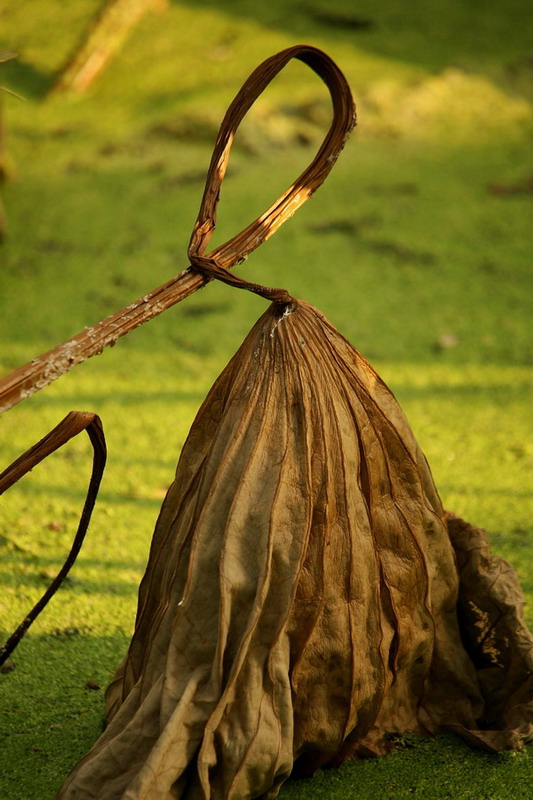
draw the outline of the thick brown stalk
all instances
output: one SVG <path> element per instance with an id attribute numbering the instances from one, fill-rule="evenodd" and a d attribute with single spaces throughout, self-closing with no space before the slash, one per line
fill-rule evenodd
<path id="1" fill-rule="evenodd" d="M 189 269 L 147 295 L 94 325 L 86 328 L 80 333 L 15 370 L 0 381 L 0 412 L 4 411 L 48 385 L 76 365 L 81 363 L 109 346 L 113 346 L 119 338 L 191 294 L 205 283 L 205 279 L 195 274 Z"/>
<path id="2" fill-rule="evenodd" d="M 298 45 L 278 53 L 261 64 L 246 81 L 230 106 L 222 123 L 209 168 L 199 215 L 190 241 L 189 256 L 191 264 L 205 259 L 226 270 L 241 262 L 256 248 L 276 231 L 313 193 L 323 182 L 332 168 L 355 122 L 355 109 L 348 85 L 343 75 L 331 59 L 320 50 L 306 45 Z M 310 165 L 288 189 L 262 215 L 234 237 L 209 253 L 205 252 L 215 226 L 216 208 L 235 132 L 251 105 L 276 75 L 293 57 L 305 62 L 324 80 L 330 92 L 333 106 L 333 120 L 320 149 Z M 101 352 L 105 347 L 114 345 L 119 338 L 188 296 L 206 283 L 209 278 L 188 267 L 164 285 L 42 355 L 34 359 L 0 380 L 0 413 L 43 388 L 76 365 Z"/>

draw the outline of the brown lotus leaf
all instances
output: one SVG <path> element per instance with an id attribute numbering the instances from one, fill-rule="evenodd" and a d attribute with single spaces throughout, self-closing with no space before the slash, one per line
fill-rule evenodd
<path id="1" fill-rule="evenodd" d="M 310 305 L 296 301 L 291 305 L 272 304 L 258 321 L 207 396 L 193 424 L 157 523 L 146 572 L 140 588 L 137 620 L 130 648 L 107 694 L 107 728 L 88 755 L 76 767 L 58 796 L 63 800 L 172 800 L 230 800 L 275 797 L 288 774 L 312 774 L 317 768 L 360 755 L 384 753 L 388 734 L 453 730 L 490 749 L 514 748 L 533 735 L 533 638 L 523 624 L 518 578 L 506 562 L 490 555 L 483 532 L 444 512 L 426 461 L 394 396 L 364 358 Z"/>

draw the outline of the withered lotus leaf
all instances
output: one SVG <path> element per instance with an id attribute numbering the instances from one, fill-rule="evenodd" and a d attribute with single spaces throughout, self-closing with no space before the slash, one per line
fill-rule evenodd
<path id="1" fill-rule="evenodd" d="M 426 461 L 395 398 L 365 359 L 311 305 L 295 301 L 291 307 L 272 304 L 257 322 L 204 401 L 181 454 L 175 478 L 161 509 L 140 594 L 135 632 L 128 652 L 107 694 L 107 729 L 69 778 L 58 797 L 106 800 L 230 800 L 274 797 L 289 773 L 312 774 L 317 768 L 356 756 L 385 752 L 388 733 L 456 731 L 492 750 L 515 747 L 533 734 L 532 637 L 523 624 L 518 579 L 507 563 L 490 555 L 483 532 L 444 512 Z"/>

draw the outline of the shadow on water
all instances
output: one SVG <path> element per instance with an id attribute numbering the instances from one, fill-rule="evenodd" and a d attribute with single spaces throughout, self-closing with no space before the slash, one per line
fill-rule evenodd
<path id="1" fill-rule="evenodd" d="M 426 398 L 438 400 L 445 398 L 453 398 L 476 399 L 480 402 L 486 402 L 488 398 L 493 402 L 503 403 L 512 401 L 516 397 L 523 398 L 533 390 L 533 385 L 530 381 L 514 382 L 510 379 L 508 383 L 488 384 L 484 385 L 464 383 L 455 385 L 439 384 L 430 384 L 423 386 L 418 386 L 407 383 L 396 383 L 391 379 L 389 385 L 398 400 L 403 401 L 421 398 Z"/>
<path id="2" fill-rule="evenodd" d="M 62 501 L 71 500 L 79 504 L 80 513 L 86 494 L 86 488 L 77 489 L 67 486 L 61 486 L 59 489 L 57 485 L 45 484 L 33 485 L 28 489 L 28 493 L 33 497 L 40 497 L 47 498 L 55 496 L 60 496 Z M 113 504 L 121 504 L 134 505 L 138 507 L 149 508 L 157 508 L 161 506 L 164 497 L 148 497 L 140 495 L 128 494 L 124 494 L 102 490 L 98 495 L 98 502 L 99 506 L 104 503 Z M 169 471 L 169 484 L 173 474 Z"/>
<path id="3" fill-rule="evenodd" d="M 84 595 L 91 594 L 134 598 L 137 594 L 141 576 L 145 568 L 145 562 L 133 562 L 101 559 L 97 560 L 78 557 L 51 602 L 63 603 L 67 601 L 63 596 L 74 592 Z M 16 588 L 17 592 L 26 588 L 44 593 L 63 565 L 64 557 L 60 555 L 55 557 L 37 555 L 21 548 L 15 551 L 2 549 L 0 553 L 0 586 Z M 27 599 L 28 612 L 36 599 Z M 93 570 L 92 576 L 88 578 L 86 570 Z M 94 578 L 94 570 L 98 570 L 98 577 Z M 138 576 L 132 577 L 131 572 L 136 572 Z"/>
<path id="4" fill-rule="evenodd" d="M 132 582 L 127 583 L 122 581 L 120 583 L 115 580 L 111 582 L 89 580 L 76 574 L 72 577 L 67 578 L 62 585 L 59 592 L 68 592 L 73 590 L 86 594 L 106 594 L 112 596 L 125 596 L 123 597 L 135 596 L 138 588 L 138 583 Z M 50 570 L 50 576 L 42 577 L 40 573 L 32 575 L 26 574 L 17 578 L 17 586 L 22 587 L 41 587 L 43 592 L 51 582 L 54 570 Z M 9 581 L 13 580 L 13 572 L 4 572 L 0 570 L 0 583 L 6 585 Z M 3 562 L 0 558 L 0 564 Z"/>
<path id="5" fill-rule="evenodd" d="M 284 0 L 259 3 L 254 0 L 212 0 L 200 3 L 189 0 L 171 0 L 172 4 L 205 11 L 209 7 L 230 18 L 253 21 L 263 27 L 293 37 L 293 43 L 311 41 L 319 37 L 325 47 L 332 48 L 336 45 L 351 46 L 376 56 L 421 66 L 433 73 L 449 66 L 463 66 L 478 73 L 487 73 L 490 79 L 512 85 L 518 79 L 524 85 L 523 73 L 531 70 L 530 49 L 531 30 L 527 5 L 521 0 L 509 0 L 505 7 L 505 13 L 496 13 L 491 0 L 473 4 L 458 0 L 451 0 L 443 7 L 441 3 L 417 1 L 407 14 L 402 0 L 392 0 L 385 4 L 355 4 L 350 0 L 336 0 L 332 4 L 319 0 L 300 0 L 296 3 L 288 3 Z M 26 97 L 44 98 L 58 77 L 55 71 L 45 72 L 20 59 L 7 64 L 4 72 L 8 85 Z M 231 51 L 231 35 L 225 29 L 221 33 L 221 48 Z M 502 60 L 502 54 L 508 56 L 500 75 L 494 75 L 493 63 Z M 94 14 L 89 14 L 81 30 L 87 30 L 94 19 Z M 447 43 L 453 39 L 453 56 Z M 165 15 L 161 15 L 160 24 L 165 25 Z M 77 43 L 73 40 L 73 52 Z"/>
<path id="6" fill-rule="evenodd" d="M 12 90 L 16 92 L 26 99 L 38 99 L 44 97 L 50 88 L 52 80 L 52 76 L 48 73 L 36 67 L 32 64 L 19 57 L 12 61 L 8 62 L 5 66 L 3 71 L 2 82 Z"/>
<path id="7" fill-rule="evenodd" d="M 107 559 L 101 559 L 87 558 L 83 556 L 79 556 L 75 563 L 80 567 L 89 569 L 94 568 L 103 569 L 126 570 L 124 571 L 135 570 L 144 570 L 146 565 L 144 561 L 131 561 Z M 61 559 L 57 557 L 35 556 L 30 557 L 41 565 L 58 565 Z M 7 565 L 11 563 L 20 563 L 20 556 L 17 556 L 10 552 L 0 557 L 0 563 Z"/>
<path id="8" fill-rule="evenodd" d="M 67 396 L 56 396 L 44 394 L 38 398 L 43 407 L 54 407 L 59 406 L 63 408 L 71 402 L 78 407 L 99 408 L 104 404 L 109 404 L 110 400 L 120 408 L 134 406 L 138 406 L 143 403 L 150 404 L 154 402 L 158 403 L 173 404 L 177 406 L 181 403 L 192 403 L 199 406 L 205 396 L 200 392 L 194 391 L 164 390 L 140 392 L 117 391 L 114 387 L 112 391 L 108 391 L 85 393 L 81 392 L 74 395 L 72 399 Z"/>
<path id="9" fill-rule="evenodd" d="M 504 14 L 496 13 L 491 0 L 473 4 L 452 0 L 444 6 L 435 2 L 416 2 L 407 15 L 402 0 L 392 0 L 384 4 L 354 4 L 352 0 L 336 0 L 332 4 L 317 0 L 301 0 L 297 3 L 288 3 L 284 0 L 272 0 L 268 3 L 258 3 L 254 0 L 212 0 L 201 4 L 203 8 L 209 6 L 231 17 L 251 19 L 262 26 L 294 36 L 294 43 L 315 39 L 328 40 L 327 47 L 338 44 L 356 47 L 360 50 L 380 57 L 417 65 L 433 72 L 452 66 L 466 66 L 478 73 L 487 73 L 491 80 L 512 84 L 519 74 L 531 70 L 530 58 L 531 28 L 527 16 L 527 6 L 520 0 L 511 0 Z M 505 70 L 499 77 L 494 75 L 493 63 L 501 61 L 503 52 L 509 55 Z M 183 5 L 182 0 L 171 0 L 174 5 Z M 188 0 L 187 5 L 197 7 L 198 3 Z M 447 43 L 453 39 L 453 51 Z"/>
<path id="10" fill-rule="evenodd" d="M 0 674 L 0 694 L 9 700 L 9 691 L 24 687 L 24 683 L 35 670 L 35 665 L 43 664 L 43 672 L 38 684 L 44 707 L 48 698 L 52 698 L 62 691 L 67 695 L 77 694 L 86 699 L 94 696 L 87 693 L 86 681 L 92 678 L 102 682 L 104 687 L 110 679 L 127 649 L 131 635 L 121 630 L 102 636 L 94 634 L 89 624 L 78 628 L 73 627 L 37 635 L 30 631 L 21 641 L 11 657 L 15 669 Z M 10 633 L 2 628 L 0 635 L 0 642 L 6 640 Z"/>
<path id="11" fill-rule="evenodd" d="M 0 675 L 0 696 L 2 700 L 2 719 L 0 723 L 3 745 L 0 757 L 0 797 L 12 800 L 27 800 L 30 796 L 40 800 L 53 797 L 73 766 L 89 749 L 103 730 L 104 693 L 127 649 L 130 635 L 120 630 L 104 636 L 94 635 L 89 625 L 41 635 L 27 634 L 11 656 L 11 671 Z M 0 634 L 0 641 L 4 641 L 8 634 L 3 630 Z"/>
<path id="12" fill-rule="evenodd" d="M 500 489 L 492 487 L 481 488 L 477 487 L 464 487 L 453 485 L 441 484 L 439 487 L 439 492 L 442 496 L 451 495 L 460 495 L 478 497 L 501 497 L 504 499 L 512 498 L 521 499 L 528 499 L 532 497 L 533 492 L 529 490 L 514 490 L 507 488 Z"/>

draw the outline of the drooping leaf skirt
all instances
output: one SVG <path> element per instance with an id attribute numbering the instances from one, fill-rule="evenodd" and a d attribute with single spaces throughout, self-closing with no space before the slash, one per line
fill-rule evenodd
<path id="1" fill-rule="evenodd" d="M 263 314 L 212 389 L 196 417 L 157 522 L 146 572 L 141 585 L 135 632 L 127 654 L 107 694 L 107 730 L 74 770 L 57 797 L 68 800 L 230 800 L 273 797 L 292 770 L 302 775 L 353 756 L 385 752 L 387 733 L 455 731 L 493 750 L 517 746 L 533 734 L 533 639 L 522 622 L 520 592 L 514 571 L 504 561 L 490 556 L 484 532 L 444 513 L 426 461 L 395 398 L 369 364 L 313 307 L 301 301 L 284 310 L 274 304 Z"/>

